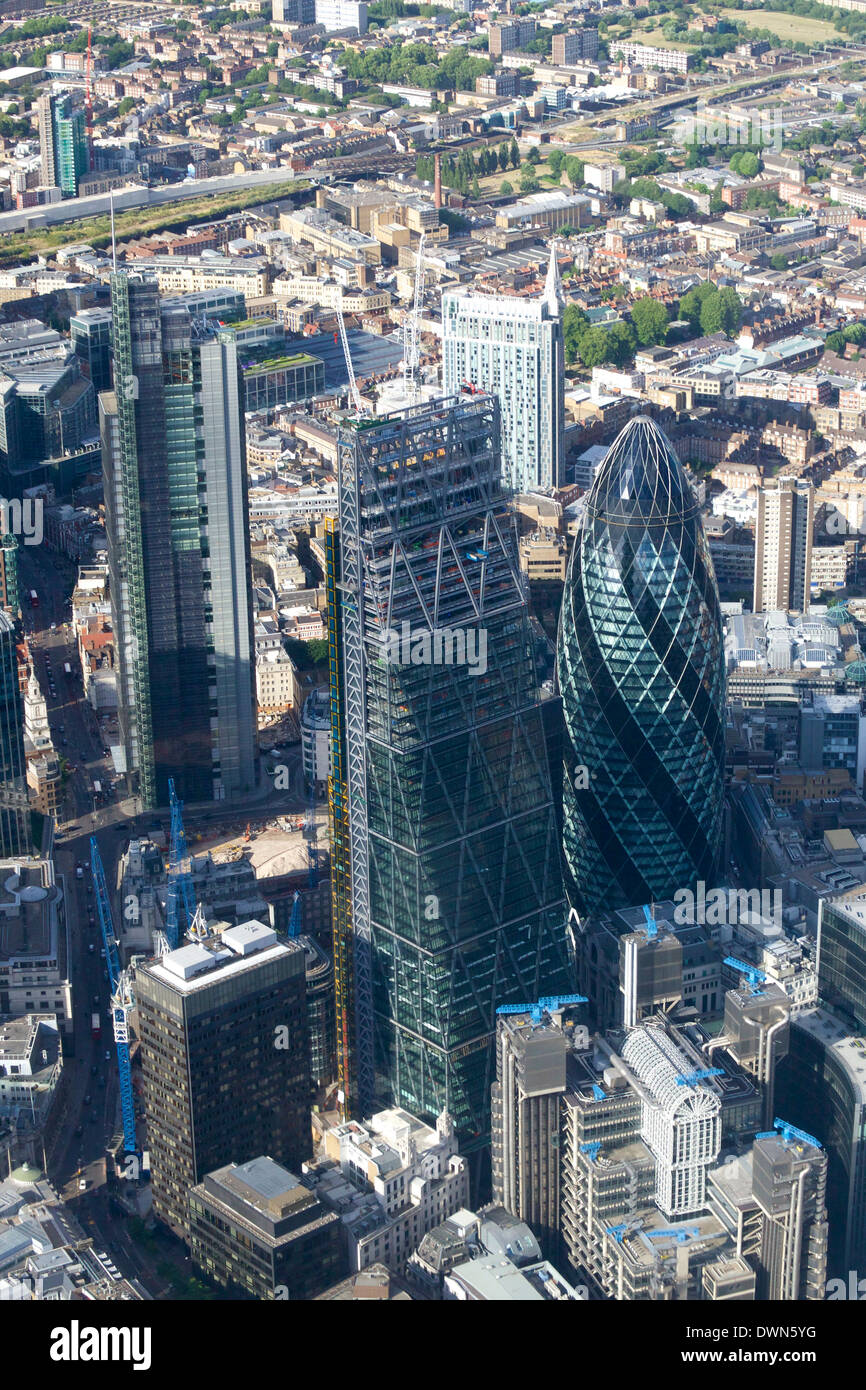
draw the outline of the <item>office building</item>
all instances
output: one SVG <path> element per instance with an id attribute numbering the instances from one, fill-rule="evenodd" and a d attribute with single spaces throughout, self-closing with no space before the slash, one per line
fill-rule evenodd
<path id="1" fill-rule="evenodd" d="M 334 970 L 332 959 L 312 936 L 302 934 L 297 939 L 305 953 L 306 991 L 310 1058 L 310 1076 L 312 1089 L 328 1085 L 336 1078 L 336 1067 Z"/>
<path id="2" fill-rule="evenodd" d="M 315 0 L 315 23 L 324 27 L 327 32 L 339 32 L 354 30 L 360 35 L 367 33 L 367 5 L 364 0 Z"/>
<path id="3" fill-rule="evenodd" d="M 118 662 L 119 722 L 128 783 L 145 808 L 168 804 L 167 779 L 173 776 L 180 799 L 193 802 L 230 799 L 249 793 L 255 785 L 254 673 L 247 490 L 241 389 L 235 343 L 192 318 L 186 307 L 164 309 L 155 282 L 118 273 L 111 276 L 115 389 L 99 397 L 113 624 Z"/>
<path id="4" fill-rule="evenodd" d="M 827 1173 L 827 1155 L 818 1145 L 782 1131 L 774 1136 L 759 1136 L 754 1143 L 752 1161 L 753 1191 L 763 1216 L 756 1294 L 757 1299 L 780 1301 L 824 1301 L 826 1284 L 828 1227 L 825 1200 Z"/>
<path id="5" fill-rule="evenodd" d="M 305 1165 L 305 1177 L 318 1197 L 340 1213 L 348 1248 L 350 1269 L 356 1272 L 378 1263 L 399 1271 L 428 1231 L 469 1203 L 469 1164 L 459 1152 L 452 1121 L 446 1110 L 436 1120 L 435 1129 L 399 1108 L 375 1113 L 369 1121 L 349 1121 L 324 1131 L 322 1160 Z"/>
<path id="6" fill-rule="evenodd" d="M 209 1174 L 189 1191 L 190 1247 L 193 1261 L 209 1279 L 237 1294 L 264 1301 L 304 1301 L 313 1299 L 344 1275 L 346 1262 L 339 1215 L 326 1207 L 293 1174 L 267 1156 L 261 1156 L 240 1164 L 231 1163 Z"/>
<path id="7" fill-rule="evenodd" d="M 556 818 L 532 654 L 531 630 L 519 574 L 515 524 L 500 477 L 498 404 L 492 398 L 466 394 L 346 428 L 339 439 L 340 532 L 330 531 L 327 571 L 333 728 L 332 841 L 340 1086 L 357 1112 L 373 1094 L 422 1117 L 434 1117 L 448 1103 L 464 1150 L 483 1147 L 489 1133 L 489 1090 L 494 1074 L 495 1008 L 570 989 Z"/>
<path id="8" fill-rule="evenodd" d="M 50 93 L 39 98 L 37 102 L 42 182 L 45 187 L 59 187 L 64 195 L 77 196 L 81 177 L 89 172 L 90 166 L 86 127 L 86 114 L 83 106 L 76 106 L 71 95 L 64 96 Z"/>
<path id="9" fill-rule="evenodd" d="M 758 493 L 753 610 L 757 612 L 789 611 L 806 612 L 810 603 L 812 542 L 814 511 L 814 485 L 810 482 L 793 476 L 767 480 Z"/>
<path id="10" fill-rule="evenodd" d="M 14 534 L 8 533 L 0 536 L 0 605 L 13 619 L 17 617 L 21 608 L 19 582 L 19 559 L 18 552 L 19 544 Z"/>
<path id="11" fill-rule="evenodd" d="M 26 764 L 23 729 L 24 717 L 22 694 L 19 679 L 17 648 L 17 624 L 6 610 L 0 610 L 0 859 L 30 854 L 33 848 L 26 774 Z"/>
<path id="12" fill-rule="evenodd" d="M 725 666 L 721 616 L 716 585 L 696 499 L 686 475 L 664 434 L 650 419 L 638 415 L 622 429 L 595 479 L 571 556 L 560 621 L 557 661 L 566 732 L 563 781 L 564 851 L 567 890 L 573 907 L 582 915 L 663 900 L 701 880 L 713 881 L 721 838 L 723 801 Z"/>
<path id="13" fill-rule="evenodd" d="M 563 480 L 564 372 L 562 317 L 564 299 L 553 250 L 543 294 L 537 299 L 444 292 L 442 299 L 443 347 L 443 383 L 446 394 L 457 393 L 468 383 L 493 395 L 500 401 L 503 479 L 516 491 L 524 492 L 555 487 Z"/>
<path id="14" fill-rule="evenodd" d="M 641 1136 L 656 1161 L 656 1184 L 655 1197 L 658 1207 L 668 1216 L 687 1215 L 705 1206 L 707 1171 L 717 1161 L 721 1140 L 721 1102 L 713 1087 L 705 1082 L 686 1083 L 683 1079 L 695 1071 L 693 1060 L 683 1052 L 668 1030 L 661 1025 L 645 1024 L 630 1030 L 621 1054 L 643 1085 L 641 1097 Z"/>
<path id="15" fill-rule="evenodd" d="M 866 769 L 866 717 L 862 695 L 826 695 L 814 693 L 809 701 L 803 699 L 800 718 L 799 758 L 801 767 L 805 770 L 846 769 L 853 785 L 862 793 Z"/>
<path id="16" fill-rule="evenodd" d="M 111 309 L 97 307 L 81 310 L 70 318 L 70 340 L 76 355 L 84 365 L 84 370 L 97 393 L 111 389 Z"/>
<path id="17" fill-rule="evenodd" d="M 566 1088 L 567 1040 L 558 1020 L 534 1022 L 528 1014 L 499 1016 L 497 1031 L 497 1077 L 492 1090 L 493 1200 L 530 1225 L 548 1258 L 555 1256 L 559 1243 L 560 1099 Z"/>
<path id="18" fill-rule="evenodd" d="M 209 937 L 195 939 L 136 970 L 136 990 L 155 1214 L 183 1238 L 189 1229 L 188 1192 L 209 1173 L 225 1164 L 244 1163 L 263 1153 L 296 1171 L 310 1152 L 308 1031 L 305 990 L 305 952 L 296 942 L 279 943 L 275 932 L 258 921 L 248 921 Z"/>
<path id="19" fill-rule="evenodd" d="M 832 1275 L 847 1277 L 848 1271 L 866 1269 L 866 1081 L 866 1036 L 833 1008 L 823 1006 L 805 1010 L 792 1019 L 788 1055 L 778 1068 L 776 1087 L 776 1113 L 815 1137 L 827 1151 L 826 1205 L 829 1219 L 828 1265 Z"/>
<path id="20" fill-rule="evenodd" d="M 53 1014 L 69 1046 L 73 1045 L 72 989 L 68 959 L 67 912 L 62 886 L 57 882 L 53 858 L 23 857 L 17 850 L 14 856 L 0 861 L 0 1013 L 16 1016 L 32 1013 Z"/>
<path id="21" fill-rule="evenodd" d="M 818 905 L 818 930 L 817 963 L 820 999 L 848 1016 L 857 1029 L 866 1030 L 866 894 L 860 885 L 846 894 L 821 900 Z"/>
<path id="22" fill-rule="evenodd" d="M 268 410 L 305 401 L 325 390 L 325 371 L 322 359 L 306 353 L 287 354 L 255 352 L 244 354 L 244 410 L 249 411 Z"/>
<path id="23" fill-rule="evenodd" d="M 552 42 L 552 61 L 554 65 L 569 66 L 584 61 L 591 61 L 598 56 L 598 30 L 594 28 L 586 28 L 573 33 L 554 34 Z"/>

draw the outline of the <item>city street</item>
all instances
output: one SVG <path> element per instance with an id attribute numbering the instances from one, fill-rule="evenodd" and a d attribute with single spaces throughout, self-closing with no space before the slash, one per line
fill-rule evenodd
<path id="1" fill-rule="evenodd" d="M 117 864 L 132 835 L 146 833 L 155 817 L 149 813 L 137 815 L 133 800 L 116 801 L 111 785 L 114 772 L 108 749 L 109 729 L 116 730 L 116 715 L 103 716 L 102 724 L 84 697 L 78 653 L 69 623 L 76 566 L 42 547 L 21 547 L 18 553 L 23 614 L 57 752 L 74 769 L 67 778 L 56 830 L 56 873 L 65 890 L 75 1043 L 66 1046 L 66 1078 L 55 1142 L 47 1155 L 49 1175 L 99 1249 L 107 1251 L 124 1277 L 138 1278 L 152 1296 L 166 1293 L 166 1279 L 156 1272 L 156 1264 L 166 1259 L 181 1271 L 190 1271 L 180 1246 L 167 1240 L 157 1255 L 132 1245 L 127 1218 L 111 1198 L 106 1176 L 106 1147 L 120 1131 L 119 1090 L 110 1010 L 109 985 L 90 869 L 90 836 L 97 837 L 114 910 Z M 243 833 L 248 822 L 253 831 L 278 814 L 302 814 L 306 808 L 299 744 L 266 761 L 283 763 L 289 770 L 289 789 L 277 791 L 264 775 L 259 792 L 242 808 L 191 807 L 185 821 L 191 845 L 228 827 Z M 100 1037 L 92 1036 L 92 1014 L 100 1015 Z M 30 590 L 37 592 L 38 606 L 29 604 Z M 94 781 L 100 782 L 101 794 L 94 795 Z M 167 829 L 167 815 L 155 818 Z"/>

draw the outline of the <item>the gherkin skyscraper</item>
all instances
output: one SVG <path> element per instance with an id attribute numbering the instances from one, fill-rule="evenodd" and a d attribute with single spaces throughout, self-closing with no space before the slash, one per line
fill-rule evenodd
<path id="1" fill-rule="evenodd" d="M 675 890 L 713 879 L 719 850 L 723 802 L 725 672 L 721 616 L 716 581 L 695 498 L 684 471 L 665 435 L 649 417 L 637 416 L 621 430 L 593 484 L 571 558 L 560 620 L 558 674 L 566 729 L 563 844 L 569 897 L 580 915 L 672 897 Z"/>

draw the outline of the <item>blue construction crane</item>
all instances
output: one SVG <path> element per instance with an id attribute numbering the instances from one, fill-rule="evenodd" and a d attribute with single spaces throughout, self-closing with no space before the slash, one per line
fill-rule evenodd
<path id="1" fill-rule="evenodd" d="M 606 1233 L 613 1236 L 617 1244 L 621 1243 L 628 1229 L 627 1225 L 619 1224 L 606 1228 Z"/>
<path id="2" fill-rule="evenodd" d="M 698 1226 L 675 1229 L 655 1229 L 644 1232 L 648 1238 L 672 1238 L 678 1243 L 682 1243 L 691 1238 L 697 1238 L 700 1234 L 700 1230 Z"/>
<path id="3" fill-rule="evenodd" d="M 482 549 L 469 551 L 465 554 L 467 559 L 474 562 L 486 561 L 489 557 L 489 552 Z"/>
<path id="4" fill-rule="evenodd" d="M 595 1100 L 602 1100 L 606 1099 L 606 1094 L 602 1087 L 596 1084 L 592 1084 L 592 1090 L 593 1096 Z"/>
<path id="5" fill-rule="evenodd" d="M 765 973 L 757 967 L 732 956 L 725 957 L 723 963 L 743 976 L 750 988 L 751 995 L 755 997 L 766 993 L 758 987 L 767 977 Z"/>
<path id="6" fill-rule="evenodd" d="M 653 939 L 657 937 L 658 933 L 658 926 L 653 915 L 650 906 L 644 905 L 642 909 L 646 920 L 645 920 L 647 935 L 649 939 Z"/>
<path id="7" fill-rule="evenodd" d="M 289 938 L 296 939 L 300 933 L 301 917 L 301 905 L 300 907 L 301 896 L 299 892 L 295 890 L 293 901 L 293 906 L 288 931 Z"/>
<path id="8" fill-rule="evenodd" d="M 182 804 L 177 797 L 173 778 L 169 778 L 168 783 L 171 818 L 170 844 L 167 891 L 166 936 L 170 950 L 175 950 L 191 925 L 195 914 L 195 907 L 190 867 L 182 816 Z M 184 918 L 181 931 L 180 913 Z"/>
<path id="9" fill-rule="evenodd" d="M 600 1141 L 592 1141 L 580 1145 L 580 1152 L 587 1153 L 591 1162 L 595 1161 L 601 1149 L 602 1145 Z"/>
<path id="10" fill-rule="evenodd" d="M 134 1102 L 129 1051 L 128 1014 L 134 1003 L 129 972 L 121 971 L 118 950 L 104 870 L 96 838 L 90 837 L 91 868 L 98 913 L 110 984 L 113 1028 L 117 1057 L 122 1118 L 124 1148 L 127 1154 L 137 1154 Z"/>
<path id="11" fill-rule="evenodd" d="M 568 1005 L 575 1005 L 588 1002 L 587 997 L 575 994 L 539 998 L 535 1003 L 506 1005 L 499 1006 L 496 1011 L 497 1015 L 529 1013 L 533 1024 L 541 1023 L 544 1012 L 553 1013 Z"/>
<path id="12" fill-rule="evenodd" d="M 817 1138 L 776 1117 L 773 1122 L 774 1129 L 770 1131 L 756 1134 L 756 1139 L 775 1138 L 780 1137 L 786 1142 L 803 1142 L 819 1149 L 823 1148 L 822 1143 Z"/>
<path id="13" fill-rule="evenodd" d="M 686 1073 L 677 1075 L 676 1080 L 676 1084 L 680 1086 L 691 1086 L 702 1080 L 715 1076 L 724 1075 L 723 1069 L 717 1068 L 708 1068 L 706 1069 L 699 1069 Z"/>

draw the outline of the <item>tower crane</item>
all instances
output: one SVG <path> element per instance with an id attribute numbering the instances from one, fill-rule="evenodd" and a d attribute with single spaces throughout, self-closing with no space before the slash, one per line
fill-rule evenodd
<path id="1" fill-rule="evenodd" d="M 568 1005 L 575 1005 L 588 1002 L 587 997 L 576 994 L 567 994 L 558 996 L 543 997 L 534 1003 L 501 1005 L 496 1010 L 497 1015 L 511 1015 L 529 1013 L 533 1024 L 537 1025 L 541 1023 L 544 1013 L 553 1013 Z"/>
<path id="2" fill-rule="evenodd" d="M 138 1155 L 135 1126 L 135 1115 L 129 1049 L 128 1015 L 134 1004 L 131 971 L 121 969 L 105 875 L 97 840 L 90 837 L 91 869 L 110 986 L 113 1030 L 117 1056 L 124 1145 L 125 1153 Z"/>
<path id="3" fill-rule="evenodd" d="M 410 314 L 404 324 L 404 343 L 403 366 L 404 390 L 409 404 L 416 404 L 419 396 L 419 339 L 424 280 L 424 253 L 426 233 L 422 232 L 419 241 L 416 258 L 413 306 Z"/>
<path id="4" fill-rule="evenodd" d="M 658 926 L 653 913 L 652 906 L 644 905 L 642 909 L 645 917 L 645 927 L 648 939 L 653 939 L 657 937 L 658 933 Z"/>
<path id="5" fill-rule="evenodd" d="M 192 922 L 195 914 L 195 906 L 189 857 L 186 844 L 182 815 L 182 804 L 176 794 L 173 777 L 168 782 L 171 818 L 170 858 L 168 867 L 166 934 L 170 950 L 176 949 Z M 182 912 L 184 921 L 179 921 Z"/>
<path id="6" fill-rule="evenodd" d="M 773 1122 L 774 1128 L 773 1130 L 756 1134 L 755 1138 L 760 1139 L 781 1137 L 785 1142 L 800 1142 L 808 1144 L 818 1149 L 824 1148 L 822 1144 L 817 1138 L 779 1118 L 775 1118 Z"/>
<path id="7" fill-rule="evenodd" d="M 354 408 L 358 414 L 363 416 L 366 412 L 358 388 L 350 353 L 342 307 L 337 307 L 337 314 L 340 337 L 349 380 L 349 392 Z"/>
<path id="8" fill-rule="evenodd" d="M 706 1068 L 690 1071 L 690 1072 L 677 1075 L 676 1080 L 676 1084 L 680 1086 L 691 1086 L 702 1080 L 707 1079 L 713 1076 L 724 1075 L 724 1071 L 719 1068 Z"/>
<path id="9" fill-rule="evenodd" d="M 648 1239 L 659 1238 L 672 1238 L 679 1244 L 683 1243 L 691 1238 L 697 1238 L 700 1234 L 700 1228 L 696 1226 L 682 1227 L 678 1229 L 655 1229 L 649 1230 L 644 1233 Z"/>
<path id="10" fill-rule="evenodd" d="M 751 965 L 732 956 L 725 957 L 723 963 L 739 973 L 745 980 L 749 987 L 752 996 L 761 996 L 765 991 L 759 988 L 760 983 L 764 982 L 767 977 L 764 971 L 755 966 Z"/>

